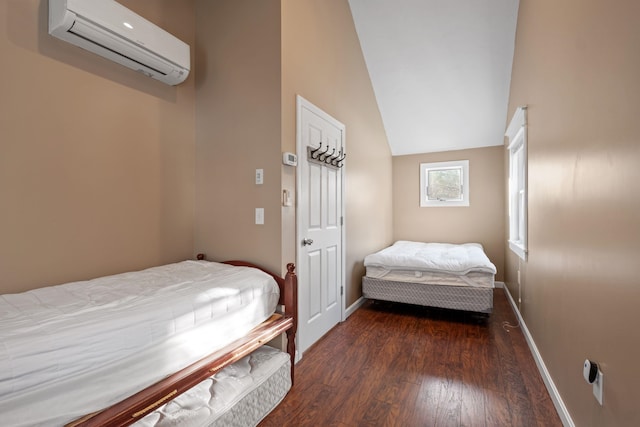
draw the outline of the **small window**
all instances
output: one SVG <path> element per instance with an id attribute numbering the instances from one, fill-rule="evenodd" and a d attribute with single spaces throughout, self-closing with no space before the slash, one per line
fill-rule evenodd
<path id="1" fill-rule="evenodd" d="M 431 163 L 424 163 L 420 164 L 420 207 L 469 206 L 469 163 L 467 159 L 462 161 L 458 161 Z"/>
<path id="2" fill-rule="evenodd" d="M 509 243 L 509 248 L 522 259 L 526 261 L 527 247 L 527 137 L 526 107 L 518 107 L 504 135 L 508 138 L 509 162 Z"/>

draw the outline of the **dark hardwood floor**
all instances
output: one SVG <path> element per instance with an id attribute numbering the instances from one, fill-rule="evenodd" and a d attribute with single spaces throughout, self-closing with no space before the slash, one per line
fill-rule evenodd
<path id="1" fill-rule="evenodd" d="M 281 403 L 259 426 L 541 426 L 549 427 L 562 425 L 538 371 L 521 330 L 503 326 L 503 321 L 515 325 L 517 321 L 502 289 L 495 289 L 494 294 L 494 311 L 489 318 L 458 312 L 381 302 L 368 302 L 314 345 L 296 366 L 295 385 Z"/>

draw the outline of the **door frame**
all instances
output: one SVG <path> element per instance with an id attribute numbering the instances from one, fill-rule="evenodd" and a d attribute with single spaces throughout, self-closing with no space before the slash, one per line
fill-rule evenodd
<path id="1" fill-rule="evenodd" d="M 322 110 L 301 96 L 296 94 L 296 151 L 301 162 L 303 156 L 307 155 L 307 148 L 302 146 L 302 109 L 305 108 L 329 122 L 333 125 L 340 129 L 342 137 L 342 146 L 346 153 L 346 129 L 345 125 Z M 346 273 L 345 269 L 346 261 L 346 231 L 345 208 L 345 176 L 344 167 L 339 169 L 341 180 L 341 204 L 340 208 L 341 222 L 340 234 L 341 238 L 340 242 L 341 248 L 341 274 L 339 287 L 340 297 L 340 322 L 345 321 L 346 281 Z M 296 265 L 302 266 L 300 244 L 304 232 L 300 229 L 301 225 L 301 219 L 302 207 L 297 203 L 298 197 L 296 197 L 296 232 L 295 241 L 296 253 Z M 296 195 L 301 194 L 301 174 L 296 173 Z M 298 354 L 298 360 L 302 358 L 302 354 Z"/>

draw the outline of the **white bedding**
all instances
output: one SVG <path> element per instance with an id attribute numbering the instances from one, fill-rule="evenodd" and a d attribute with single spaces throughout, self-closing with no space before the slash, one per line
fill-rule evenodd
<path id="1" fill-rule="evenodd" d="M 393 245 L 373 254 L 366 256 L 364 260 L 365 267 L 376 267 L 388 270 L 399 270 L 421 272 L 443 273 L 455 275 L 465 275 L 472 272 L 478 272 L 496 274 L 496 269 L 485 254 L 481 245 L 477 243 L 457 244 L 415 242 L 409 241 L 398 241 Z"/>
<path id="2" fill-rule="evenodd" d="M 201 261 L 186 261 L 180 263 L 86 281 L 39 289 L 24 293 L 0 296 L 0 412 L 3 425 L 19 426 L 36 425 L 59 425 L 119 401 L 143 387 L 151 384 L 237 339 L 270 316 L 275 310 L 279 296 L 277 284 L 270 276 L 257 270 Z"/>

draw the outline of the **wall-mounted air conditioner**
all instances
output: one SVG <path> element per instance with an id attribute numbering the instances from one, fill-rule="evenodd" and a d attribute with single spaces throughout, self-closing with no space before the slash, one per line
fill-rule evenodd
<path id="1" fill-rule="evenodd" d="M 49 0 L 49 34 L 114 61 L 170 85 L 177 85 L 186 79 L 190 70 L 190 49 L 187 44 L 113 0 Z"/>

